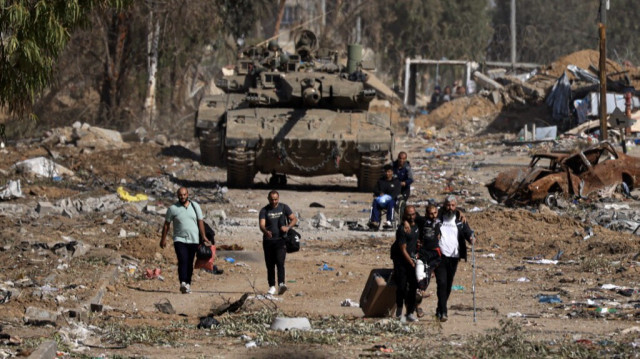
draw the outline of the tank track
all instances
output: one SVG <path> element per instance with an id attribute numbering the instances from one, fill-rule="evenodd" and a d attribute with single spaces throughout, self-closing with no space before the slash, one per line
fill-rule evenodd
<path id="1" fill-rule="evenodd" d="M 386 153 L 379 153 L 366 153 L 361 155 L 360 160 L 360 168 L 358 176 L 358 190 L 362 192 L 373 192 L 373 191 L 378 180 L 382 174 L 382 170 L 386 162 Z"/>
<path id="2" fill-rule="evenodd" d="M 208 166 L 215 166 L 222 167 L 224 160 L 222 145 L 222 141 L 220 133 L 216 132 L 214 135 L 206 136 L 202 136 L 199 138 L 201 158 L 201 163 Z"/>
<path id="3" fill-rule="evenodd" d="M 235 188 L 247 188 L 252 186 L 254 177 L 256 172 L 255 169 L 255 160 L 256 154 L 254 150 L 243 148 L 234 148 L 228 150 L 227 157 L 227 186 Z"/>

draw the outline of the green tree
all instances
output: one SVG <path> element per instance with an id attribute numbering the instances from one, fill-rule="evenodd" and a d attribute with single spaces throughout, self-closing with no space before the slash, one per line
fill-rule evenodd
<path id="1" fill-rule="evenodd" d="M 516 0 L 516 34 L 517 46 L 516 53 L 517 61 L 539 63 L 543 64 L 548 63 L 564 55 L 586 48 L 598 49 L 598 29 L 597 25 L 599 1 L 595 0 L 586 1 L 582 0 L 576 0 L 554 1 L 552 7 L 547 0 Z M 510 0 L 497 0 L 494 10 L 493 21 L 495 32 L 488 50 L 488 59 L 495 61 L 510 61 L 511 55 L 510 17 L 511 11 Z"/>
<path id="2" fill-rule="evenodd" d="M 125 0 L 37 0 L 0 0 L 0 105 L 8 108 L 10 113 L 21 115 L 30 108 L 37 96 L 50 84 L 55 63 L 58 57 L 69 41 L 71 32 L 76 28 L 86 23 L 89 14 L 95 6 L 113 6 L 120 7 L 124 5 Z"/>
<path id="3" fill-rule="evenodd" d="M 490 16 L 488 2 L 473 0 L 406 0 L 390 1 L 378 0 L 366 10 L 365 33 L 370 46 L 381 56 L 382 67 L 390 70 L 396 83 L 401 83 L 406 58 L 419 56 L 432 59 L 448 58 L 453 59 L 483 59 L 487 43 L 491 36 Z"/>

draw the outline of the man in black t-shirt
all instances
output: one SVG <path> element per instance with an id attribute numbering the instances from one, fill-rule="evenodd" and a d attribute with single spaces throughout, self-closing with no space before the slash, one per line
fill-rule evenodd
<path id="1" fill-rule="evenodd" d="M 275 271 L 277 267 L 278 285 L 279 283 L 278 294 L 283 294 L 287 289 L 285 282 L 285 268 L 284 264 L 286 256 L 286 246 L 285 237 L 290 228 L 294 227 L 297 222 L 297 218 L 288 205 L 279 202 L 279 193 L 273 189 L 268 195 L 269 205 L 262 208 L 259 214 L 259 227 L 263 235 L 263 248 L 267 270 L 269 288 L 268 293 L 272 295 L 276 293 Z"/>
<path id="2" fill-rule="evenodd" d="M 419 321 L 414 313 L 416 306 L 416 300 L 417 280 L 415 270 L 415 261 L 417 249 L 417 244 L 419 236 L 419 229 L 415 221 L 416 215 L 416 210 L 414 206 L 410 205 L 405 208 L 403 217 L 404 221 L 409 225 L 408 232 L 403 225 L 399 227 L 396 232 L 396 239 L 391 248 L 391 256 L 394 266 L 393 272 L 397 287 L 396 292 L 396 318 L 401 318 L 403 305 L 406 305 L 406 320 L 412 322 Z"/>

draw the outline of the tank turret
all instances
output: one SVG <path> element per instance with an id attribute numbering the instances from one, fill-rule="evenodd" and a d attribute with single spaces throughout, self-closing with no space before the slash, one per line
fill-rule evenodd
<path id="1" fill-rule="evenodd" d="M 371 192 L 394 145 L 389 116 L 369 112 L 369 105 L 376 95 L 376 91 L 366 86 L 366 76 L 360 70 L 361 46 L 349 46 L 349 71 L 338 62 L 338 51 L 327 49 L 319 50 L 316 35 L 308 30 L 302 30 L 294 38 L 295 54 L 287 54 L 273 41 L 267 42 L 266 46 L 256 46 L 244 51 L 236 66 L 233 74 L 225 76 L 215 83 L 225 94 L 206 97 L 201 102 L 196 120 L 196 134 L 200 140 L 202 162 L 208 165 L 227 166 L 227 184 L 232 187 L 250 187 L 257 172 L 314 176 L 339 173 L 349 176 L 357 175 L 359 189 Z"/>

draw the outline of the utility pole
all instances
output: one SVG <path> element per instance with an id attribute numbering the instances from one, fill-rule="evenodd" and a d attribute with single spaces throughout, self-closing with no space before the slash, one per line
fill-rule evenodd
<path id="1" fill-rule="evenodd" d="M 361 0 L 357 0 L 357 8 L 358 14 L 356 20 L 356 39 L 355 43 L 360 44 L 361 42 Z"/>
<path id="2" fill-rule="evenodd" d="M 607 120 L 607 88 L 606 65 L 606 13 L 608 5 L 608 0 L 600 0 L 600 22 L 598 26 L 599 28 L 599 48 L 600 52 L 599 61 L 600 98 L 600 104 L 599 108 L 600 116 L 600 141 L 604 141 L 608 139 Z"/>
<path id="3" fill-rule="evenodd" d="M 510 21 L 511 37 L 511 57 L 512 71 L 516 72 L 515 71 L 516 57 L 516 0 L 511 0 L 511 17 Z"/>

